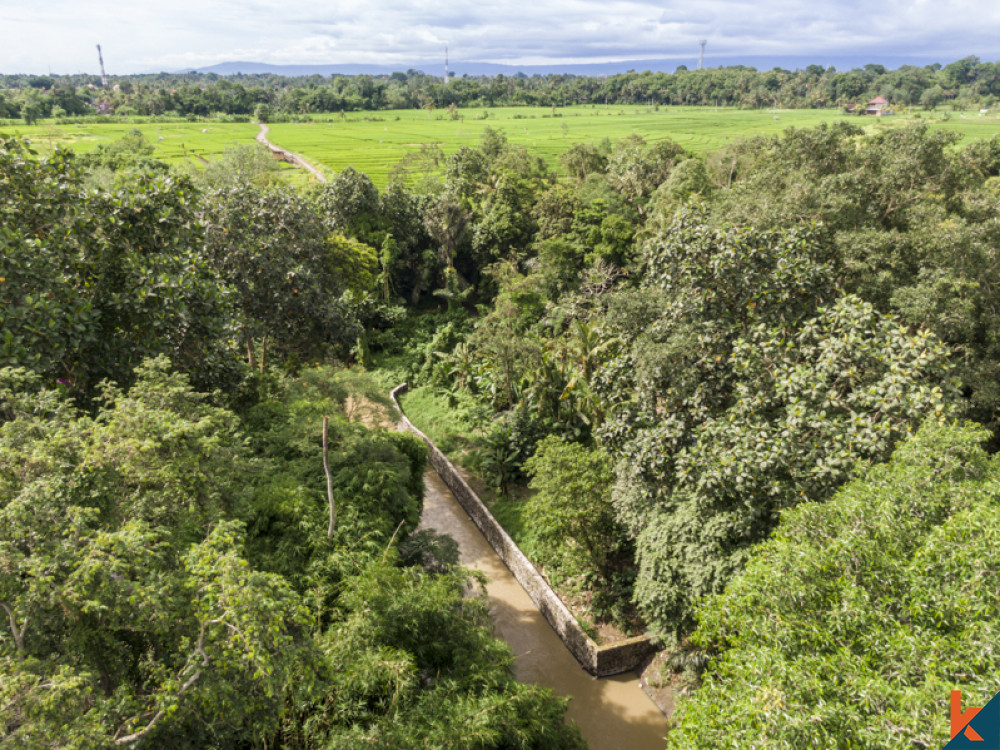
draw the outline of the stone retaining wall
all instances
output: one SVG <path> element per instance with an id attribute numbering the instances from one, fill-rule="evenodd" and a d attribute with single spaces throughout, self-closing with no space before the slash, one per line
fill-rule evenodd
<path id="1" fill-rule="evenodd" d="M 588 636 L 556 593 L 491 514 L 486 506 L 448 459 L 431 440 L 408 420 L 398 402 L 397 396 L 408 389 L 405 383 L 393 389 L 390 396 L 400 412 L 402 425 L 423 440 L 428 446 L 430 463 L 483 534 L 491 546 L 531 598 L 575 658 L 586 671 L 597 677 L 609 676 L 634 669 L 655 649 L 648 637 L 642 636 L 600 647 Z"/>

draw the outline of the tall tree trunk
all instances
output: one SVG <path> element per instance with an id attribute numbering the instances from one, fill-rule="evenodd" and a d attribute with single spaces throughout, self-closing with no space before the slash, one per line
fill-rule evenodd
<path id="1" fill-rule="evenodd" d="M 248 360 L 249 366 L 252 370 L 256 368 L 256 355 L 253 337 L 246 330 L 244 333 L 246 340 Z"/>

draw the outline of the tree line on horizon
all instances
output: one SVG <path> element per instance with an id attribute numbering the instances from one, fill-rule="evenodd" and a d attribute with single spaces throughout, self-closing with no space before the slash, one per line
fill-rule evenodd
<path id="1" fill-rule="evenodd" d="M 895 106 L 932 108 L 945 104 L 961 110 L 993 106 L 1000 97 L 1000 64 L 970 56 L 945 65 L 905 66 L 892 70 L 876 63 L 846 71 L 814 64 L 794 71 L 779 68 L 763 71 L 742 65 L 690 71 L 681 65 L 674 73 L 633 71 L 611 76 L 585 76 L 572 74 L 471 76 L 453 77 L 446 86 L 441 78 L 412 69 L 385 76 L 345 75 L 288 77 L 274 74 L 163 73 L 109 77 L 109 88 L 102 89 L 98 75 L 0 75 L 0 118 L 35 120 L 51 117 L 82 117 L 97 113 L 124 116 L 254 116 L 264 104 L 273 116 L 291 116 L 366 110 L 463 107 L 601 105 L 715 105 L 749 108 L 821 108 L 844 107 L 882 96 Z"/>

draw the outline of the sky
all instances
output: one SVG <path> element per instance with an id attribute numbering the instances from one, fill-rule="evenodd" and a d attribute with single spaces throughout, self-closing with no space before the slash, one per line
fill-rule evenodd
<path id="1" fill-rule="evenodd" d="M 114 2 L 107 0 L 43 0 L 39 4 L 0 0 L 0 73 L 99 73 L 95 44 L 101 43 L 109 75 L 197 68 L 232 60 L 279 64 L 365 63 L 409 66 L 424 62 L 439 65 L 446 44 L 454 63 L 462 60 L 528 65 L 663 59 L 696 62 L 699 39 L 707 39 L 705 66 L 715 57 L 731 62 L 742 56 L 814 56 L 820 65 L 829 56 L 912 57 L 947 63 L 972 54 L 989 61 L 1000 59 L 1000 4 L 994 0 L 664 0 L 474 0 L 470 2 L 415 0 L 181 0 Z"/>

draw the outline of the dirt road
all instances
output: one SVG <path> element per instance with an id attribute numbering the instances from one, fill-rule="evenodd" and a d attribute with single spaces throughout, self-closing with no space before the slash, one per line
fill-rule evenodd
<path id="1" fill-rule="evenodd" d="M 260 130 L 256 137 L 256 140 L 267 147 L 271 152 L 277 155 L 283 160 L 305 169 L 311 173 L 322 183 L 327 181 L 323 173 L 317 168 L 305 160 L 300 156 L 278 146 L 269 141 L 267 137 L 269 130 L 269 126 L 263 123 L 258 123 Z"/>

